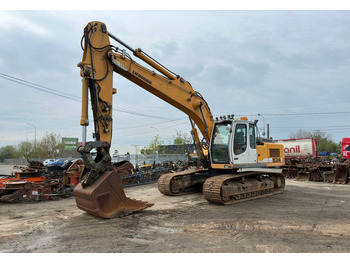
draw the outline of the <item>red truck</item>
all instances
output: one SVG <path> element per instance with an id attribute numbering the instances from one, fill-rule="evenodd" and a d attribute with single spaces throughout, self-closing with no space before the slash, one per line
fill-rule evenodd
<path id="1" fill-rule="evenodd" d="M 308 157 L 314 158 L 318 156 L 317 143 L 317 139 L 311 138 L 303 138 L 299 139 L 289 139 L 275 140 L 276 142 L 284 145 L 285 159 L 298 158 L 304 159 Z"/>
<path id="2" fill-rule="evenodd" d="M 341 153 L 343 158 L 350 159 L 350 138 L 343 138 L 342 141 L 342 146 Z"/>

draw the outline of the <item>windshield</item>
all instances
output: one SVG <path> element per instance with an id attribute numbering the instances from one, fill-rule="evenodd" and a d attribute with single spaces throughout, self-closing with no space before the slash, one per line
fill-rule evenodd
<path id="1" fill-rule="evenodd" d="M 231 122 L 228 122 L 224 123 L 220 123 L 215 125 L 212 142 L 211 149 L 212 162 L 215 163 L 229 163 L 229 153 L 228 149 L 229 145 L 229 138 L 231 131 Z"/>

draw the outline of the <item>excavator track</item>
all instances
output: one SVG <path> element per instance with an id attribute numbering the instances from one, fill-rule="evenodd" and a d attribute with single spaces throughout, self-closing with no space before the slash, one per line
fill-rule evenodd
<path id="1" fill-rule="evenodd" d="M 199 170 L 187 170 L 176 173 L 170 173 L 161 175 L 158 181 L 158 188 L 161 193 L 166 195 L 173 196 L 178 195 L 189 194 L 195 192 L 199 192 L 202 190 L 202 186 L 205 181 L 210 175 L 207 169 L 201 169 Z"/>
<path id="2" fill-rule="evenodd" d="M 203 194 L 206 200 L 212 203 L 228 205 L 260 198 L 284 192 L 285 183 L 285 179 L 282 174 L 271 172 L 241 172 L 243 173 L 220 175 L 211 177 L 206 180 L 203 186 Z"/>

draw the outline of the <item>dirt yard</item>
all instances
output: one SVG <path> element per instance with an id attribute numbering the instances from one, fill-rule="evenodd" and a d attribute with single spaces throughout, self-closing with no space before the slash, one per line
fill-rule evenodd
<path id="1" fill-rule="evenodd" d="M 0 252 L 103 252 L 134 253 L 155 252 L 159 253 L 176 252 L 228 252 L 232 253 L 261 252 L 350 252 L 350 185 L 336 185 L 319 182 L 299 182 L 287 178 L 285 193 L 257 200 L 245 202 L 229 206 L 221 206 L 208 203 L 200 193 L 196 194 L 174 197 L 165 196 L 158 192 L 157 184 L 127 188 L 125 193 L 130 197 L 156 203 L 153 207 L 123 218 L 101 219 L 88 214 L 76 208 L 74 197 L 62 200 L 31 203 L 0 204 Z M 3 173 L 4 167 L 0 165 L 0 174 Z"/>

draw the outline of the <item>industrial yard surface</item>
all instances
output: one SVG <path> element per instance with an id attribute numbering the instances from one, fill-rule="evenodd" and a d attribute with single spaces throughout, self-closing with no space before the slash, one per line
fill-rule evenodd
<path id="1" fill-rule="evenodd" d="M 200 193 L 175 197 L 163 196 L 158 190 L 156 184 L 127 188 L 126 193 L 129 197 L 154 202 L 154 206 L 143 211 L 123 218 L 107 219 L 97 218 L 82 211 L 77 208 L 73 197 L 56 201 L 10 204 L 0 203 L 0 252 L 126 252 L 131 253 L 154 252 L 160 253 L 173 252 L 293 252 L 350 252 L 350 185 L 338 185 L 320 182 L 300 182 L 287 178 L 285 193 L 261 199 L 228 206 L 209 204 Z M 11 167 L 0 166 L 0 173 L 6 169 Z"/>

